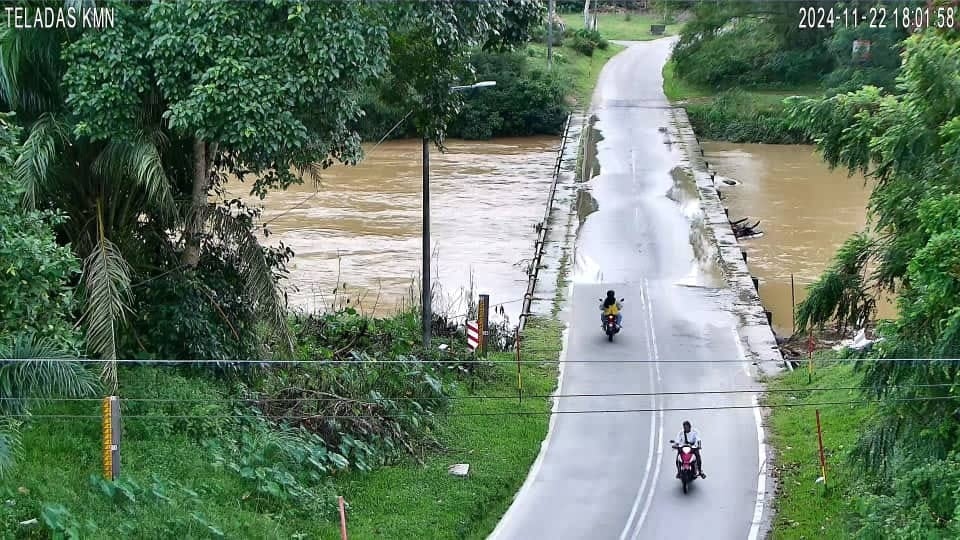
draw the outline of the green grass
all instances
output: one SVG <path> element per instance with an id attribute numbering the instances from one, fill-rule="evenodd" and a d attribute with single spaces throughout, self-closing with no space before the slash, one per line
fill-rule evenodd
<path id="1" fill-rule="evenodd" d="M 863 421 L 874 412 L 871 405 L 820 405 L 823 441 L 827 457 L 827 487 L 815 482 L 821 475 L 816 427 L 816 403 L 854 401 L 864 399 L 858 390 L 838 390 L 789 393 L 775 392 L 786 389 L 853 387 L 860 385 L 860 377 L 847 365 L 826 364 L 816 367 L 809 384 L 806 366 L 769 382 L 769 389 L 776 391 L 767 395 L 765 403 L 769 405 L 808 405 L 793 407 L 774 407 L 769 419 L 770 439 L 776 451 L 776 474 L 779 486 L 775 504 L 777 511 L 771 540 L 799 540 L 803 539 L 838 540 L 850 537 L 848 513 L 852 494 L 856 487 L 856 472 L 847 461 L 848 453 L 855 443 Z"/>
<path id="2" fill-rule="evenodd" d="M 550 394 L 556 386 L 556 365 L 523 364 L 521 371 L 523 393 L 528 395 L 520 404 L 517 399 L 459 399 L 440 438 L 450 450 L 446 454 L 430 457 L 423 466 L 412 464 L 378 470 L 364 475 L 354 475 L 339 482 L 350 505 L 348 520 L 350 538 L 486 538 L 492 530 L 524 480 L 545 436 L 549 418 L 549 403 L 543 396 Z M 556 321 L 532 319 L 526 329 L 522 348 L 524 360 L 555 360 L 559 352 L 561 327 Z M 516 366 L 499 364 L 494 380 L 473 392 L 464 392 L 462 396 L 517 396 Z M 448 474 L 447 467 L 456 463 L 470 463 L 468 478 L 458 478 Z M 510 413 L 518 410 L 544 412 L 536 415 L 458 416 L 481 413 Z M 513 359 L 513 354 L 491 355 L 498 359 Z"/>
<path id="3" fill-rule="evenodd" d="M 662 73 L 664 84 L 664 91 L 668 99 L 677 102 L 681 101 L 696 105 L 703 104 L 710 104 L 721 92 L 720 90 L 702 87 L 688 82 L 676 75 L 674 62 L 668 61 L 664 66 Z M 822 90 L 818 84 L 808 84 L 787 88 L 765 89 L 761 88 L 751 89 L 741 89 L 755 104 L 757 108 L 766 109 L 781 107 L 783 99 L 794 95 L 809 96 L 817 96 L 822 94 Z"/>
<path id="4" fill-rule="evenodd" d="M 108 498 L 89 478 L 100 474 L 100 424 L 96 418 L 75 419 L 37 418 L 23 428 L 23 452 L 13 473 L 0 481 L 0 498 L 14 501 L 13 507 L 0 507 L 0 530 L 17 530 L 19 522 L 40 517 L 42 506 L 49 503 L 64 505 L 80 528 L 88 521 L 96 525 L 83 531 L 83 538 L 140 537 L 163 538 L 214 538 L 214 528 L 229 538 L 335 538 L 339 526 L 331 501 L 318 501 L 328 514 L 301 507 L 292 501 L 260 500 L 237 474 L 214 466 L 212 455 L 199 440 L 184 434 L 183 425 L 166 432 L 150 430 L 165 423 L 126 422 L 122 447 L 122 478 L 138 485 L 132 502 Z M 335 478 L 333 492 L 344 496 L 349 504 L 350 538 L 482 538 L 491 531 L 523 481 L 545 435 L 549 418 L 547 398 L 556 385 L 556 364 L 522 364 L 523 402 L 517 400 L 516 364 L 498 364 L 473 389 L 460 382 L 450 414 L 442 418 L 438 435 L 446 450 L 427 456 L 423 465 L 412 461 L 363 474 L 352 472 Z M 555 360 L 560 350 L 561 326 L 552 319 L 531 320 L 524 333 L 523 360 Z M 136 396 L 154 397 L 151 390 L 159 380 L 158 392 L 166 396 L 171 386 L 187 387 L 196 399 L 209 399 L 224 389 L 217 384 L 158 370 L 159 376 L 144 376 Z M 79 405 L 53 405 L 37 411 L 47 414 L 98 415 L 98 402 Z M 457 478 L 446 473 L 449 465 L 463 462 L 471 465 L 469 478 Z M 509 413 L 517 410 L 543 412 L 534 415 L 468 416 L 477 413 Z M 216 439 L 218 434 L 193 425 L 197 438 Z M 50 533 L 37 526 L 26 538 L 47 538 Z M 490 355 L 497 360 L 513 360 L 513 352 Z M 479 396 L 511 396 L 507 398 L 473 399 Z M 157 491 L 171 500 L 164 503 Z"/>
<path id="5" fill-rule="evenodd" d="M 611 58 L 621 51 L 624 47 L 611 43 L 606 50 L 597 49 L 592 56 L 585 56 L 567 46 L 555 47 L 553 53 L 554 66 L 569 83 L 571 90 L 570 98 L 575 107 L 584 109 L 588 106 L 602 68 Z M 530 44 L 527 48 L 527 54 L 533 66 L 546 69 L 546 46 L 542 44 Z"/>
<path id="6" fill-rule="evenodd" d="M 650 25 L 655 24 L 663 24 L 663 16 L 659 15 L 646 13 L 640 14 L 630 12 L 629 17 L 625 14 L 607 13 L 600 13 L 598 17 L 598 29 L 601 35 L 609 40 L 634 41 L 646 41 L 677 34 L 682 26 L 678 24 L 668 24 L 663 35 L 654 35 L 650 33 Z M 582 12 L 561 14 L 561 18 L 568 27 L 574 30 L 584 28 L 584 23 Z"/>

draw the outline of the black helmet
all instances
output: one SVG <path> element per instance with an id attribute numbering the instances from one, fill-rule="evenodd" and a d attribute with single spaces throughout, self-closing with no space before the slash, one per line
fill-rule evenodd
<path id="1" fill-rule="evenodd" d="M 690 421 L 686 420 L 685 420 L 682 425 L 686 428 L 687 427 L 692 427 Z"/>
<path id="2" fill-rule="evenodd" d="M 607 297 L 615 297 L 615 291 L 611 290 L 608 290 L 607 293 Z"/>

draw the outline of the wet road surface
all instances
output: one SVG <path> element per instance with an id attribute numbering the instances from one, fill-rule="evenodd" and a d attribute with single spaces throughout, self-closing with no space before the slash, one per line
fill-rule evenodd
<path id="1" fill-rule="evenodd" d="M 717 280 L 699 244 L 696 206 L 683 198 L 683 175 L 678 172 L 683 150 L 669 139 L 670 112 L 662 92 L 661 69 L 668 56 L 672 39 L 635 44 L 607 63 L 592 101 L 602 139 L 597 146 L 600 174 L 588 182 L 597 210 L 588 216 L 578 234 L 567 340 L 559 395 L 650 393 L 654 396 L 558 397 L 548 439 L 519 494 L 491 538 L 505 539 L 659 539 L 677 535 L 718 540 L 758 538 L 760 517 L 757 500 L 760 459 L 757 410 L 751 408 L 755 394 L 668 394 L 672 393 L 756 388 L 745 362 L 703 364 L 697 360 L 742 360 L 735 319 L 728 311 L 730 293 Z M 675 437 L 684 419 L 690 419 L 704 440 L 703 456 L 708 479 L 697 481 L 688 495 L 682 494 L 668 440 Z M 598 301 L 610 287 L 626 299 L 623 332 L 610 344 L 600 328 Z M 728 405 L 746 408 L 702 411 L 671 410 Z M 577 413 L 598 410 L 631 412 Z"/>

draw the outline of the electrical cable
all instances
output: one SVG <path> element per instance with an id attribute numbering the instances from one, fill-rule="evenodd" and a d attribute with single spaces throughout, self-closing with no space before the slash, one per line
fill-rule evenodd
<path id="1" fill-rule="evenodd" d="M 630 392 L 559 394 L 522 394 L 522 398 L 537 399 L 558 399 L 624 397 L 660 397 L 743 394 L 787 394 L 811 392 L 850 391 L 864 391 L 872 389 L 867 386 L 847 386 L 837 387 L 714 390 L 694 391 Z M 376 405 L 379 403 L 341 396 L 286 398 L 261 398 L 251 397 L 192 399 L 184 399 L 125 397 L 120 397 L 122 403 L 192 403 L 196 404 L 253 402 L 262 403 L 320 403 L 344 401 L 367 405 Z M 518 394 L 500 395 L 432 396 L 383 396 L 382 399 L 396 401 L 425 401 L 433 399 L 466 400 L 512 400 L 518 398 Z M 885 389 L 903 389 L 960 387 L 959 383 L 937 383 L 933 384 L 886 385 Z M 58 397 L 40 399 L 36 401 L 57 402 L 100 402 L 104 398 L 73 398 Z M 0 402 L 11 401 L 32 400 L 27 397 L 0 397 Z"/>
<path id="2" fill-rule="evenodd" d="M 486 359 L 460 360 L 392 360 L 370 359 L 330 360 L 222 360 L 200 359 L 187 360 L 155 359 L 148 360 L 138 359 L 127 359 L 107 360 L 84 358 L 17 358 L 0 360 L 0 365 L 7 363 L 40 362 L 112 363 L 123 364 L 156 365 L 172 364 L 177 365 L 201 365 L 224 364 L 257 366 L 282 365 L 339 365 L 362 364 L 455 364 L 463 365 L 502 364 L 536 364 L 540 365 L 555 364 L 743 364 L 747 363 L 754 364 L 759 362 L 740 359 L 661 359 L 651 360 L 647 359 L 635 360 L 608 359 L 572 360 L 508 360 Z M 960 359 L 947 359 L 928 358 L 924 359 L 830 359 L 829 363 L 864 363 L 907 362 L 930 363 L 936 362 L 960 364 Z M 552 348 L 549 350 L 561 350 Z"/>
<path id="3" fill-rule="evenodd" d="M 880 400 L 865 400 L 831 401 L 808 403 L 796 403 L 691 407 L 640 408 L 620 409 L 570 410 L 517 411 L 437 413 L 438 416 L 455 417 L 524 416 L 562 414 L 566 415 L 642 413 L 713 411 L 765 408 L 814 407 L 845 405 L 866 405 L 875 403 L 943 401 L 960 399 L 960 395 L 939 397 L 900 398 Z M 387 414 L 383 415 L 275 415 L 238 414 L 234 415 L 123 415 L 122 419 L 179 420 L 195 419 L 199 420 L 256 418 L 286 420 L 377 420 L 413 418 L 421 415 Z M 9 418 L 27 418 L 102 419 L 101 415 L 41 414 L 26 414 L 3 415 Z"/>

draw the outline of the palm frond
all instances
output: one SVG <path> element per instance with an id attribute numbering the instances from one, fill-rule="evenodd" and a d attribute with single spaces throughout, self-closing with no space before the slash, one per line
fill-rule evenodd
<path id="1" fill-rule="evenodd" d="M 56 83 L 59 75 L 61 33 L 45 32 L 20 31 L 10 26 L 0 27 L 0 96 L 10 109 L 15 111 L 27 118 L 33 118 L 45 111 L 58 110 L 63 106 Z"/>
<path id="2" fill-rule="evenodd" d="M 96 380 L 79 362 L 70 362 L 72 358 L 69 353 L 57 347 L 53 341 L 28 334 L 19 334 L 0 344 L 0 394 L 7 398 L 0 405 L 0 412 L 7 414 L 23 414 L 30 405 L 37 405 L 51 397 L 76 398 L 92 396 L 96 390 Z M 19 360 L 15 362 L 2 362 L 14 359 Z"/>
<path id="3" fill-rule="evenodd" d="M 80 398 L 93 396 L 97 389 L 96 378 L 79 363 L 69 361 L 69 355 L 47 339 L 36 339 L 34 335 L 21 334 L 0 342 L 0 394 L 6 398 L 0 404 L 0 414 L 26 414 L 29 405 L 37 405 L 53 397 Z M 0 478 L 13 467 L 20 451 L 19 422 L 11 418 L 0 419 Z M 9 359 L 28 360 L 15 362 L 2 362 Z"/>
<path id="4" fill-rule="evenodd" d="M 22 151 L 15 164 L 15 175 L 24 188 L 24 204 L 29 208 L 34 208 L 40 191 L 50 182 L 58 155 L 58 151 L 68 139 L 66 127 L 53 114 L 45 113 L 36 120 L 31 127 L 29 135 L 24 143 Z"/>
<path id="5" fill-rule="evenodd" d="M 203 210 L 204 221 L 210 223 L 214 231 L 226 241 L 234 243 L 238 248 L 238 254 L 243 263 L 241 270 L 245 281 L 245 291 L 259 317 L 271 327 L 286 353 L 292 353 L 293 343 L 288 324 L 286 307 L 282 293 L 278 287 L 262 248 L 247 222 L 240 218 L 232 216 L 228 211 L 213 207 L 208 207 Z"/>
<path id="6" fill-rule="evenodd" d="M 130 175 L 137 185 L 146 192 L 149 201 L 166 217 L 174 217 L 177 210 L 170 181 L 164 170 L 159 149 L 147 136 L 142 135 L 132 139 L 126 140 L 114 139 L 109 142 L 103 151 L 95 160 L 93 164 L 94 173 L 101 178 L 123 178 Z"/>
<path id="7" fill-rule="evenodd" d="M 119 250 L 103 233 L 102 217 L 100 219 L 100 229 L 97 245 L 84 261 L 84 270 L 83 283 L 86 295 L 87 305 L 83 319 L 87 326 L 87 335 L 88 347 L 97 355 L 107 361 L 102 375 L 115 391 L 117 382 L 115 363 L 108 361 L 117 359 L 117 344 L 116 335 L 132 300 L 131 289 L 131 268 Z"/>

